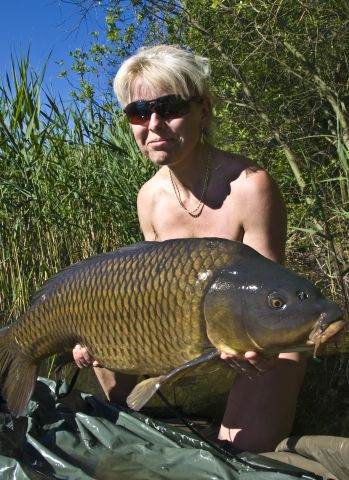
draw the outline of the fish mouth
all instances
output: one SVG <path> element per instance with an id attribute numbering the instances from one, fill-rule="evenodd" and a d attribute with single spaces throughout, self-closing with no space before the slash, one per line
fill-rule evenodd
<path id="1" fill-rule="evenodd" d="M 322 344 L 326 343 L 330 340 L 332 341 L 337 340 L 340 333 L 344 333 L 344 327 L 347 323 L 342 320 L 337 320 L 329 324 L 324 325 L 321 318 L 316 324 L 314 328 L 311 332 L 309 336 L 308 345 L 314 345 L 314 352 L 313 357 L 316 358 L 318 351 Z"/>

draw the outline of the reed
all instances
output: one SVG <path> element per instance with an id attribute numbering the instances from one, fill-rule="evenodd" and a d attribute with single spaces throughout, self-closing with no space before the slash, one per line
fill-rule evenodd
<path id="1" fill-rule="evenodd" d="M 349 317 L 349 202 L 349 171 L 348 167 L 349 153 L 345 145 L 341 131 L 338 127 L 331 141 L 330 152 L 325 161 L 319 162 L 307 160 L 305 154 L 305 176 L 307 180 L 307 196 L 312 200 L 308 204 L 302 195 L 298 203 L 291 205 L 291 232 L 288 242 L 289 265 L 311 278 L 328 296 L 336 300 L 340 305 L 347 321 Z M 300 395 L 294 429 L 295 434 L 337 435 L 349 436 L 348 396 L 349 352 L 349 328 L 337 344 L 327 348 L 327 354 L 316 361 L 309 361 L 306 377 Z"/>
<path id="2" fill-rule="evenodd" d="M 293 211 L 293 232 L 304 232 L 303 247 L 299 249 L 297 243 L 293 242 L 292 250 L 299 250 L 304 255 L 305 250 L 312 258 L 311 267 L 313 280 L 330 295 L 340 303 L 347 319 L 349 315 L 349 234 L 349 153 L 343 142 L 342 132 L 338 129 L 332 140 L 332 146 L 326 159 L 319 162 L 310 161 L 304 154 L 305 172 L 308 180 L 306 196 L 311 202 L 306 203 L 304 194 L 302 206 L 306 209 L 303 215 L 297 220 Z M 299 234 L 294 237 L 299 243 Z"/>
<path id="3" fill-rule="evenodd" d="M 12 60 L 12 71 L 0 85 L 0 207 L 0 312 L 2 324 L 13 321 L 26 306 L 30 295 L 48 277 L 65 266 L 88 256 L 139 240 L 140 236 L 136 212 L 136 197 L 139 187 L 151 174 L 151 167 L 143 160 L 136 147 L 131 133 L 112 104 L 90 106 L 82 109 L 75 103 L 68 107 L 45 92 L 43 83 L 44 71 L 39 75 L 29 69 L 29 55 L 16 62 Z"/>

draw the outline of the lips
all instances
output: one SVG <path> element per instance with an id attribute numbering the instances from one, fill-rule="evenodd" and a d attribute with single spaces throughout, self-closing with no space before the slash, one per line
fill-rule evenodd
<path id="1" fill-rule="evenodd" d="M 171 141 L 171 139 L 165 138 L 161 138 L 157 139 L 154 139 L 147 142 L 148 144 L 149 146 L 149 144 L 153 145 L 169 143 L 167 142 Z"/>

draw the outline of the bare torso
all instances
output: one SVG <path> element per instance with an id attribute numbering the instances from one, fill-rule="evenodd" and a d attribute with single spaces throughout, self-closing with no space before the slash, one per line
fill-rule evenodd
<path id="1" fill-rule="evenodd" d="M 195 237 L 218 237 L 241 241 L 248 244 L 270 258 L 279 261 L 283 261 L 283 252 L 286 229 L 286 217 L 284 204 L 281 196 L 276 186 L 266 172 L 249 160 L 244 157 L 215 150 L 210 174 L 210 178 L 205 198 L 205 204 L 200 215 L 196 217 L 192 216 L 180 206 L 171 182 L 168 167 L 164 166 L 143 186 L 139 193 L 138 200 L 138 213 L 142 230 L 146 240 L 154 240 L 161 241 L 172 238 Z M 183 202 L 190 209 L 197 205 L 200 197 L 200 192 L 194 195 L 182 188 L 181 193 Z M 272 204 L 273 211 L 269 211 Z"/>

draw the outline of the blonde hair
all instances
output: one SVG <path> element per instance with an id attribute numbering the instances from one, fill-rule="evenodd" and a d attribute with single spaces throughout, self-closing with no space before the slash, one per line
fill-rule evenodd
<path id="1" fill-rule="evenodd" d="M 210 71 L 209 62 L 207 58 L 196 55 L 187 49 L 176 46 L 163 44 L 151 47 L 144 47 L 138 50 L 138 52 L 126 60 L 121 66 L 115 77 L 113 84 L 114 91 L 120 103 L 123 107 L 132 101 L 132 97 L 141 81 L 144 86 L 152 88 L 155 87 L 172 94 L 178 95 L 185 99 L 195 96 L 211 100 L 211 96 L 209 84 Z"/>

